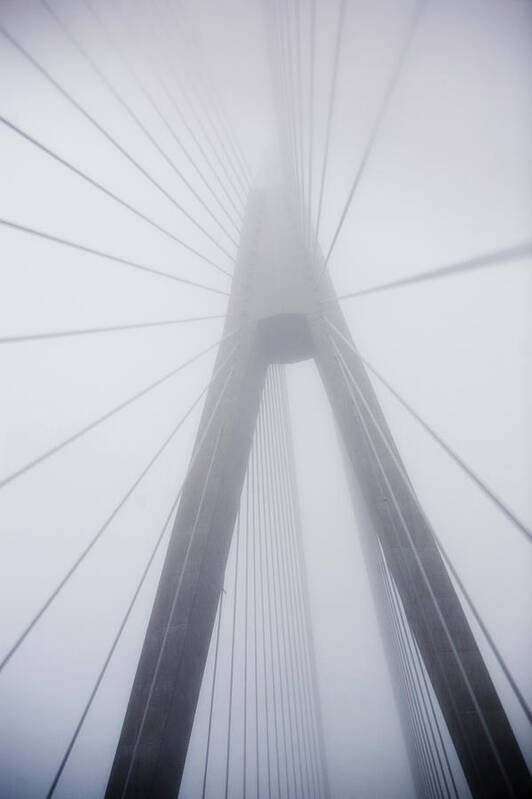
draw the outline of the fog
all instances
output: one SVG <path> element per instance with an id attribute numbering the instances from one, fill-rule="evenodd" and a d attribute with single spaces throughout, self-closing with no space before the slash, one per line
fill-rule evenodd
<path id="1" fill-rule="evenodd" d="M 253 0 L 111 0 L 3 0 L 0 4 L 0 332 L 1 482 L 219 339 L 222 334 L 231 274 L 243 191 L 226 131 L 237 141 L 254 176 L 277 154 L 275 63 L 270 27 L 276 2 Z M 532 8 L 522 0 L 427 0 L 328 267 L 337 296 L 530 241 L 532 212 Z M 530 256 L 432 282 L 341 302 L 359 351 L 529 527 L 532 522 Z M 286 366 L 318 682 L 331 795 L 335 799 L 405 799 L 415 792 L 335 425 L 315 364 L 311 361 Z M 202 408 L 201 400 L 0 674 L 0 796 L 45 797 L 186 471 Z M 1 487 L 0 644 L 2 658 L 210 380 L 216 347 L 178 374 Z M 532 699 L 532 559 L 529 543 L 377 380 L 372 381 L 419 499 L 529 704 Z M 418 5 L 407 0 L 347 0 L 319 232 L 320 246 L 327 252 Z M 164 538 L 53 795 L 59 797 L 99 797 L 104 795 L 169 536 Z M 281 0 L 284 12 L 300 16 L 304 153 L 308 154 L 312 133 L 313 219 L 317 213 L 340 3 L 317 0 L 313 125 L 309 127 L 310 0 Z M 529 725 L 473 618 L 471 625 L 528 764 L 532 766 L 532 737 Z M 210 687 L 210 653 L 180 799 L 202 795 L 206 695 Z M 10 343 L 7 337 L 186 318 L 213 317 L 200 322 Z M 6 221 L 94 249 L 100 256 L 27 233 Z M 90 177 L 92 184 L 27 139 L 28 135 Z M 123 261 L 161 271 L 216 291 L 165 279 Z M 207 796 L 224 795 L 214 775 Z M 129 209 L 96 187 L 94 180 L 129 205 Z M 461 796 L 469 795 L 459 774 Z"/>

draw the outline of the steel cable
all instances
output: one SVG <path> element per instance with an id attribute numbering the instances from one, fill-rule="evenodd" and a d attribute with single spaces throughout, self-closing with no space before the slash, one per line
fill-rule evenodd
<path id="1" fill-rule="evenodd" d="M 222 252 L 233 262 L 235 258 L 222 247 L 216 239 L 167 191 L 108 131 L 37 61 L 0 23 L 0 33 L 12 44 L 14 48 L 30 62 L 35 68 L 59 93 L 70 105 L 74 108 L 141 174 L 187 218 L 201 232 Z M 191 248 L 179 240 L 187 249 Z M 74 170 L 80 174 L 79 170 Z M 92 181 L 94 186 L 96 183 Z"/>
<path id="2" fill-rule="evenodd" d="M 516 683 L 501 653 L 488 630 L 470 595 L 453 565 L 440 539 L 428 523 L 428 526 L 445 563 L 450 572 L 457 583 L 468 606 L 475 618 L 510 685 L 520 705 L 528 720 L 532 725 L 532 711 Z M 356 389 L 363 400 L 367 410 L 378 433 L 388 449 L 393 460 L 405 483 L 409 492 L 415 497 L 410 480 L 381 427 L 371 412 L 360 391 Z"/>
<path id="3" fill-rule="evenodd" d="M 445 266 L 419 273 L 392 281 L 334 297 L 321 300 L 320 305 L 374 294 L 394 289 L 428 282 L 450 276 L 456 275 L 482 268 L 495 266 L 503 262 L 518 260 L 528 257 L 532 254 L 532 242 L 524 242 L 524 243 L 488 253 Z"/>
<path id="4" fill-rule="evenodd" d="M 116 634 L 108 654 L 99 673 L 79 721 L 70 740 L 65 753 L 56 772 L 51 785 L 47 793 L 47 799 L 51 798 L 56 788 L 81 729 L 91 707 L 100 685 L 106 672 L 107 668 L 117 646 L 147 575 L 161 543 L 179 499 L 179 494 L 172 506 L 142 574 L 125 614 Z"/>
<path id="5" fill-rule="evenodd" d="M 206 753 L 204 765 L 202 785 L 202 799 L 205 799 L 208 771 L 210 751 L 213 714 L 216 683 L 218 672 L 218 663 L 220 636 L 221 620 L 223 604 L 224 589 L 221 589 L 217 615 L 218 617 L 216 632 L 215 647 L 213 669 L 213 674 L 210 699 L 206 749 Z"/>
<path id="6" fill-rule="evenodd" d="M 55 161 L 99 191 L 167 237 L 218 271 L 230 278 L 232 274 L 175 235 L 169 230 L 161 225 L 112 191 L 67 160 L 6 118 L 0 115 L 0 123 L 50 157 Z M 0 24 L 0 33 L 2 29 Z"/>
<path id="7" fill-rule="evenodd" d="M 229 292 L 180 277 L 156 268 L 152 267 L 94 248 L 39 230 L 13 222 L 4 218 L 0 218 L 0 224 L 4 226 L 36 237 L 50 242 L 71 248 L 84 253 L 92 255 L 153 275 L 186 285 L 197 288 L 226 297 L 230 296 Z"/>
<path id="8" fill-rule="evenodd" d="M 239 508 L 236 521 L 236 543 L 233 594 L 232 624 L 230 667 L 229 709 L 228 713 L 227 736 L 226 761 L 225 770 L 225 799 L 228 799 L 229 793 L 230 758 L 231 752 L 232 721 L 233 705 L 234 679 L 235 654 L 238 584 L 240 557 L 241 517 L 241 512 Z"/>
<path id="9" fill-rule="evenodd" d="M 423 788 L 424 794 L 428 797 L 432 792 L 432 785 L 430 781 L 425 751 L 422 745 L 418 722 L 414 707 L 406 670 L 406 664 L 399 635 L 399 629 L 390 594 L 382 551 L 378 541 L 375 549 L 377 562 L 377 572 L 380 578 L 380 584 L 383 589 L 383 596 L 385 600 L 386 620 L 388 624 L 388 635 L 392 636 L 395 642 L 394 654 L 396 670 L 400 677 L 401 696 L 404 707 L 402 712 L 406 711 L 405 719 L 401 715 L 401 720 L 408 724 L 410 735 L 409 739 L 410 747 L 410 766 L 415 771 L 413 775 L 416 786 Z"/>
<path id="10" fill-rule="evenodd" d="M 369 138 L 358 167 L 347 198 L 331 241 L 318 281 L 323 277 L 354 197 L 363 175 L 379 134 L 382 122 L 394 93 L 400 77 L 424 7 L 427 0 L 417 0 L 399 56 L 379 109 L 371 130 Z"/>
<path id="11" fill-rule="evenodd" d="M 204 111 L 207 120 L 233 172 L 245 196 L 250 191 L 250 180 L 231 157 L 226 143 L 219 129 L 221 123 L 223 128 L 223 122 L 221 113 L 217 105 L 216 93 L 213 90 L 208 97 L 204 82 L 205 101 L 203 100 L 202 93 L 198 87 L 198 81 L 196 81 L 195 93 L 199 99 Z M 185 44 L 189 46 L 192 43 L 205 69 L 208 59 L 200 52 L 200 48 L 197 38 L 189 25 L 186 33 L 180 30 L 180 25 L 183 21 L 183 16 L 178 18 L 172 5 L 168 7 L 172 9 L 172 14 L 174 21 L 175 29 L 180 31 L 180 37 Z M 213 114 L 218 115 L 218 125 L 213 118 Z M 189 72 L 189 83 L 192 83 Z"/>
<path id="12" fill-rule="evenodd" d="M 198 317 L 188 317 L 176 319 L 137 323 L 70 330 L 53 331 L 4 337 L 0 337 L 0 344 L 26 343 L 32 341 L 44 340 L 107 333 L 168 326 L 172 326 L 180 324 L 219 319 L 225 319 L 225 314 Z"/>
<path id="13" fill-rule="evenodd" d="M 290 785 L 289 764 L 292 764 L 292 775 L 294 787 L 294 795 L 297 795 L 297 779 L 295 769 L 296 761 L 294 743 L 294 734 L 289 687 L 293 685 L 289 672 L 288 657 L 286 640 L 289 635 L 287 621 L 286 598 L 286 586 L 283 580 L 283 573 L 280 567 L 279 544 L 279 537 L 281 530 L 277 496 L 273 494 L 273 479 L 276 472 L 269 443 L 271 439 L 270 402 L 269 381 L 272 367 L 269 367 L 263 392 L 263 406 L 266 417 L 268 430 L 265 443 L 268 466 L 268 485 L 270 497 L 270 515 L 269 534 L 272 542 L 271 551 L 271 572 L 273 580 L 273 593 L 276 600 L 275 606 L 276 612 L 276 646 L 278 655 L 279 677 L 281 693 L 281 714 L 284 746 L 285 778 L 288 797 L 290 793 Z M 273 550 L 275 546 L 275 565 L 273 561 Z M 288 730 L 290 734 L 290 741 L 288 744 Z M 287 752 L 290 746 L 291 755 Z"/>
<path id="14" fill-rule="evenodd" d="M 246 486 L 245 490 L 246 502 L 245 529 L 245 576 L 244 581 L 245 585 L 244 590 L 244 668 L 243 691 L 243 753 L 242 796 L 245 797 L 247 792 L 247 755 L 248 699 L 248 648 L 249 604 L 249 545 L 251 516 L 250 509 L 250 466 L 249 459 L 246 474 Z"/>
<path id="15" fill-rule="evenodd" d="M 346 0 L 340 0 L 338 13 L 333 65 L 329 95 L 328 111 L 327 116 L 324 152 L 320 179 L 314 241 L 314 250 L 316 250 L 318 243 L 320 225 L 325 184 L 329 157 L 332 122 L 334 113 L 338 79 L 338 71 L 342 46 L 346 4 Z"/>
<path id="16" fill-rule="evenodd" d="M 297 729 L 297 745 L 299 756 L 301 796 L 310 797 L 312 792 L 311 784 L 312 780 L 308 744 L 308 727 L 305 722 L 305 703 L 303 695 L 303 685 L 305 677 L 302 666 L 301 640 L 297 633 L 301 622 L 301 610 L 293 603 L 293 589 L 295 582 L 294 572 L 296 565 L 289 557 L 286 547 L 289 530 L 286 504 L 288 499 L 283 494 L 279 483 L 283 468 L 283 454 L 277 437 L 273 431 L 279 428 L 279 420 L 275 418 L 274 396 L 277 373 L 275 367 L 270 367 L 266 387 L 267 406 L 270 416 L 269 431 L 270 437 L 271 469 L 272 475 L 276 478 L 274 482 L 274 506 L 276 510 L 276 532 L 275 539 L 277 555 L 277 568 L 280 574 L 284 576 L 283 585 L 287 639 L 291 644 L 291 666 L 292 672 L 291 683 L 293 690 L 293 700 Z M 291 567 L 292 574 L 288 573 Z"/>
<path id="17" fill-rule="evenodd" d="M 300 569 L 293 594 L 293 601 L 301 607 L 299 634 L 304 653 L 305 675 L 305 684 L 307 692 L 307 700 L 313 734 L 313 744 L 317 769 L 319 762 L 321 789 L 324 799 L 329 799 L 330 793 L 327 770 L 321 713 L 321 708 L 314 652 L 308 586 L 304 569 Z M 287 497 L 286 505 L 289 510 L 289 520 L 288 529 L 291 533 L 289 540 L 290 546 L 288 550 L 293 561 L 304 564 L 304 554 L 301 536 L 301 515 L 294 460 L 294 445 L 290 423 L 285 373 L 279 371 L 277 401 L 280 423 L 280 439 L 284 453 L 283 461 L 285 477 L 283 484 Z"/>
<path id="18" fill-rule="evenodd" d="M 389 604 L 390 610 L 396 630 L 396 638 L 403 667 L 403 672 L 407 693 L 410 699 L 410 711 L 412 715 L 418 741 L 418 751 L 421 758 L 425 775 L 427 789 L 435 799 L 441 799 L 439 795 L 437 778 L 435 776 L 435 766 L 434 759 L 430 757 L 431 751 L 428 743 L 426 722 L 420 704 L 420 698 L 415 689 L 413 674 L 413 667 L 411 657 L 412 653 L 407 647 L 402 629 L 399 623 L 397 607 L 394 602 L 390 577 L 386 562 L 381 551 L 382 565 L 382 578 L 384 582 Z"/>
<path id="19" fill-rule="evenodd" d="M 185 574 L 192 546 L 195 540 L 198 521 L 205 498 L 205 492 L 218 450 L 223 430 L 221 426 L 215 441 L 207 472 L 205 484 L 202 490 L 194 523 L 187 546 L 181 569 L 174 594 L 172 604 L 159 649 L 158 656 L 152 676 L 146 701 L 133 746 L 131 750 L 129 765 L 121 795 L 121 799 L 125 796 L 131 777 L 133 768 L 136 763 L 138 748 L 152 698 L 163 655 L 165 650 L 171 623 Z M 231 374 L 232 369 L 225 383 L 224 392 Z M 213 411 L 213 417 L 217 409 L 218 402 Z M 223 391 L 219 398 L 223 396 Z"/>
<path id="20" fill-rule="evenodd" d="M 221 370 L 225 368 L 229 360 L 234 356 L 235 349 L 221 365 L 207 385 L 203 389 L 156 451 L 142 471 L 125 493 L 101 526 L 73 563 L 65 575 L 50 594 L 0 662 L 0 671 L 2 671 L 50 606 L 55 600 L 64 587 L 104 534 L 127 501 L 173 439 L 184 423 L 189 417 L 209 388 Z M 198 454 L 195 450 L 193 461 Z"/>
<path id="21" fill-rule="evenodd" d="M 258 622 L 258 579 L 257 556 L 257 512 L 258 508 L 257 469 L 257 432 L 255 428 L 251 454 L 252 498 L 253 498 L 252 515 L 253 547 L 253 614 L 254 620 L 253 624 L 254 638 L 254 677 L 255 703 L 255 747 L 256 769 L 256 798 L 260 798 L 260 767 L 259 724 L 259 688 L 258 681 L 259 659 Z"/>
<path id="22" fill-rule="evenodd" d="M 0 489 L 13 481 L 60 451 L 65 447 L 77 440 L 110 418 L 174 376 L 229 338 L 234 336 L 239 331 L 234 331 L 179 365 L 131 396 L 91 422 L 53 446 L 0 480 Z"/>
<path id="23" fill-rule="evenodd" d="M 527 539 L 532 542 L 532 531 L 517 516 L 486 484 L 441 437 L 384 378 L 353 346 L 328 318 L 327 322 L 334 331 L 349 347 L 356 356 L 388 390 L 402 406 L 440 446 L 462 470 Z"/>
<path id="24" fill-rule="evenodd" d="M 87 63 L 116 101 L 138 128 L 170 168 L 180 179 L 204 210 L 234 245 L 238 248 L 238 243 L 212 211 L 201 196 L 168 154 L 151 133 L 135 111 L 124 99 L 120 93 L 79 41 L 53 7 L 49 4 L 48 0 L 40 0 L 41 3 L 55 21 L 57 25 L 76 50 Z M 174 140 L 185 154 L 188 155 L 167 119 L 149 93 L 144 92 L 146 98 L 157 115 Z M 198 166 L 189 158 L 193 165 Z M 226 251 L 222 250 L 224 254 L 229 255 Z"/>
<path id="25" fill-rule="evenodd" d="M 432 747 L 436 754 L 438 761 L 439 770 L 443 778 L 448 799 L 451 799 L 451 788 L 447 776 L 449 772 L 456 799 L 458 799 L 458 794 L 437 716 L 430 690 L 421 654 L 415 638 L 408 624 L 395 581 L 391 577 L 393 595 L 397 606 L 400 623 L 405 632 L 405 638 L 408 642 L 414 664 L 414 671 L 419 692 L 424 698 L 423 700 L 432 740 Z M 446 770 L 441 757 L 442 751 L 445 760 Z M 438 732 L 438 741 L 435 739 Z"/>
<path id="26" fill-rule="evenodd" d="M 264 547 L 263 540 L 266 534 L 265 523 L 265 509 L 266 505 L 265 486 L 264 449 L 263 436 L 264 414 L 262 403 L 257 422 L 258 441 L 257 452 L 258 456 L 259 512 L 258 524 L 256 533 L 259 556 L 259 573 L 260 601 L 263 667 L 264 704 L 265 718 L 267 783 L 269 799 L 272 799 L 271 755 L 270 744 L 270 708 L 268 688 L 266 633 L 266 622 L 264 578 L 264 558 L 263 551 Z"/>
<path id="27" fill-rule="evenodd" d="M 162 77 L 158 69 L 154 74 L 163 92 L 183 125 L 216 179 L 226 198 L 235 211 L 240 222 L 244 221 L 241 214 L 212 164 L 200 141 L 188 120 L 188 115 L 184 113 L 176 99 L 175 95 L 168 87 L 167 83 Z M 148 99 L 149 94 L 133 68 L 129 60 L 124 54 L 121 47 L 117 43 L 115 37 L 109 32 L 109 28 L 87 0 L 81 0 L 109 43 L 111 49 L 119 58 L 126 70 L 140 90 Z M 195 170 L 211 193 L 213 197 L 238 232 L 238 227 L 203 173 L 194 166 Z M 178 138 L 181 148 L 192 165 L 196 164 L 194 159 Z M 153 64 L 153 58 L 145 53 L 145 57 Z M 176 83 L 180 86 L 180 81 L 176 78 Z"/>
<path id="28" fill-rule="evenodd" d="M 446 620 L 440 608 L 422 562 L 412 540 L 412 535 L 404 517 L 394 492 L 390 484 L 366 425 L 364 418 L 360 415 L 360 420 L 365 431 L 366 437 L 380 470 L 395 509 L 408 540 L 418 568 L 432 600 L 435 609 L 450 646 L 457 665 L 468 691 L 473 705 L 507 787 L 510 794 L 514 795 L 508 773 L 496 746 L 461 659 L 457 651 Z M 356 387 L 360 396 L 363 397 L 350 373 L 336 344 L 331 337 L 331 342 L 337 353 L 337 357 L 343 362 L 344 378 L 354 404 L 358 407 L 350 386 Z"/>
<path id="29" fill-rule="evenodd" d="M 86 716 L 89 710 L 113 653 L 141 588 L 173 512 L 181 496 L 186 480 L 186 476 L 173 504 L 162 531 L 135 592 L 122 623 L 114 640 L 110 651 L 101 670 L 78 724 L 70 741 L 69 745 L 57 771 L 50 789 L 47 795 L 47 799 L 51 797 L 60 778 Z M 190 469 L 203 445 L 210 425 L 216 413 L 219 402 L 224 393 L 232 370 L 231 370 L 225 382 L 218 401 L 213 409 L 198 445 L 195 449 L 189 468 Z M 221 433 L 220 430 L 211 458 L 209 469 L 211 469 L 217 451 Z M 216 673 L 219 627 L 218 630 L 214 674 L 214 680 Z M 205 767 L 205 773 L 203 791 L 205 788 L 205 784 L 209 747 L 207 747 L 207 759 Z M 223 597 L 221 594 L 219 610 L 219 619 L 221 614 L 221 606 Z M 135 748 L 130 765 L 130 770 L 136 752 Z M 190 547 L 189 545 L 185 558 L 186 561 Z M 212 721 L 212 703 L 211 710 L 210 721 Z M 221 369 L 226 365 L 227 361 L 220 367 Z M 209 741 L 210 739 L 210 723 L 209 725 Z M 195 526 L 192 537 L 194 538 Z M 214 696 L 214 684 L 212 692 Z M 168 631 L 167 626 L 165 638 Z M 127 787 L 127 782 L 124 791 Z"/>

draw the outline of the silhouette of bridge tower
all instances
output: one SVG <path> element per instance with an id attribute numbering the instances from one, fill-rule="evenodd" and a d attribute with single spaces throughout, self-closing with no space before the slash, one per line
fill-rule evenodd
<path id="1" fill-rule="evenodd" d="M 11 487 L 108 422 L 217 348 L 211 379 L 94 531 L 64 529 L 82 536 L 59 552 L 69 562 L 22 603 L 21 622 L 1 655 L 0 672 L 11 680 L 27 641 L 112 528 L 114 521 L 200 402 L 205 401 L 185 477 L 133 589 L 64 748 L 61 735 L 30 789 L 51 799 L 61 782 L 71 755 L 167 531 L 171 534 L 106 790 L 107 799 L 192 799 L 181 790 L 201 701 L 207 709 L 207 739 L 201 796 L 206 799 L 222 627 L 230 604 L 230 674 L 225 747 L 224 799 L 331 799 L 325 747 L 285 380 L 290 364 L 313 359 L 321 377 L 341 443 L 352 504 L 377 610 L 416 792 L 420 799 L 451 799 L 469 793 L 476 799 L 520 799 L 532 795 L 531 777 L 517 739 L 487 666 L 496 663 L 521 717 L 532 723 L 532 711 L 419 501 L 373 385 L 382 385 L 530 544 L 532 532 L 358 350 L 339 303 L 344 300 L 531 257 L 529 241 L 337 297 L 328 266 L 368 162 L 425 4 L 417 1 L 327 251 L 319 245 L 347 0 L 339 0 L 333 16 L 331 74 L 325 83 L 323 158 L 315 157 L 317 0 L 265 0 L 257 5 L 271 68 L 274 156 L 260 179 L 255 179 L 207 75 L 197 68 L 203 57 L 187 23 L 185 4 L 136 3 L 130 19 L 123 3 L 40 1 L 36 18 L 15 2 L 0 8 L 0 38 L 7 63 L 46 106 L 45 122 L 61 130 L 46 129 L 42 139 L 34 111 L 2 104 L 0 128 L 17 161 L 29 151 L 36 160 L 16 176 L 29 182 L 15 195 L 14 216 L 0 217 L 0 231 L 14 250 L 22 241 L 19 264 L 68 254 L 58 274 L 96 262 L 105 281 L 107 269 L 229 302 L 226 314 L 202 315 L 55 328 L 2 336 L 1 346 L 52 340 L 92 340 L 133 330 L 189 329 L 188 324 L 224 318 L 222 338 L 89 418 L 81 396 L 82 422 L 48 443 L 21 462 L 17 451 L 10 471 L 0 478 L 0 489 Z M 56 205 L 72 212 L 75 185 L 91 210 L 102 200 L 102 217 L 76 213 L 76 222 L 90 221 L 88 231 L 72 237 L 60 227 L 32 225 L 34 192 L 52 216 Z M 136 258 L 136 247 L 150 254 L 159 240 L 181 256 L 163 249 L 168 266 Z M 27 592 L 27 544 L 16 540 L 14 562 L 24 563 L 22 589 Z M 51 166 L 67 178 L 51 204 L 48 171 Z M 235 688 L 238 678 L 244 731 L 234 737 Z M 14 489 L 11 499 L 24 517 L 30 503 Z M 56 506 L 64 516 L 64 483 L 57 476 Z M 215 270 L 217 279 L 231 279 L 230 290 L 203 279 Z M 39 46 L 41 21 L 54 46 Z M 230 775 L 231 746 L 237 751 L 238 775 Z M 480 630 L 491 660 L 486 663 L 476 639 Z M 184 72 L 175 62 L 178 49 L 187 50 Z M 72 58 L 76 67 L 66 80 L 60 68 Z M 7 778 L 19 790 L 21 764 Z M 85 593 L 94 596 L 94 575 L 90 572 Z M 77 648 L 78 664 L 88 648 L 84 640 Z M 111 461 L 103 447 L 98 466 Z M 32 175 L 43 167 L 42 187 Z M 45 514 L 53 503 L 46 488 Z M 32 703 L 29 728 L 38 715 Z M 55 715 L 58 702 L 44 703 Z M 309 38 L 303 59 L 301 39 Z"/>
<path id="2" fill-rule="evenodd" d="M 312 250 L 313 237 L 305 237 L 291 195 L 280 185 L 255 192 L 250 203 L 236 266 L 225 329 L 164 566 L 106 794 L 107 798 L 175 797 L 178 792 L 221 591 L 268 366 L 314 358 L 328 396 L 347 458 L 357 511 L 362 503 L 370 523 L 365 525 L 368 562 L 375 561 L 381 570 L 378 592 L 395 594 L 419 651 L 469 785 L 474 797 L 525 796 L 530 786 L 530 775 L 450 578 L 431 527 L 419 503 L 338 303 L 322 259 Z M 421 795 L 424 791 L 411 728 L 416 722 L 404 704 L 403 719 Z M 385 635 L 393 633 L 383 618 Z M 327 795 L 326 779 L 319 795 Z"/>

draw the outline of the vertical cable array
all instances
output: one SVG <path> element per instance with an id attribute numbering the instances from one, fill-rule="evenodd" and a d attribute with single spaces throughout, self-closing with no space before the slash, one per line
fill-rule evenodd
<path id="1" fill-rule="evenodd" d="M 221 591 L 217 614 L 214 658 L 211 691 L 210 697 L 209 712 L 205 757 L 205 761 L 203 773 L 202 790 L 202 799 L 205 799 L 208 773 L 211 739 L 213 715 L 215 696 L 216 684 L 218 673 L 218 660 L 221 622 L 221 618 L 223 607 L 223 600 L 224 590 Z"/>
<path id="2" fill-rule="evenodd" d="M 408 625 L 397 587 L 387 567 L 387 579 L 389 583 L 394 607 L 412 662 L 415 681 L 415 688 L 420 698 L 424 716 L 424 727 L 428 730 L 429 746 L 432 753 L 431 758 L 437 783 L 440 794 L 450 799 L 451 795 L 457 796 L 456 784 L 450 766 L 449 757 L 446 750 L 441 729 L 427 681 L 419 650 L 411 631 Z"/>
<path id="3" fill-rule="evenodd" d="M 318 243 L 323 201 L 329 158 L 331 139 L 331 133 L 334 114 L 337 91 L 339 66 L 342 48 L 343 35 L 346 6 L 346 0 L 340 0 L 338 11 L 334 56 L 329 94 L 328 108 L 326 125 L 324 151 L 321 170 L 316 218 L 315 229 L 315 248 L 317 248 Z"/>
<path id="4" fill-rule="evenodd" d="M 226 569 L 223 598 L 213 632 L 209 661 L 214 666 L 205 673 L 182 785 L 181 797 L 201 791 L 203 799 L 251 796 L 267 799 L 328 799 L 329 794 L 320 717 L 303 549 L 301 541 L 292 449 L 284 373 L 277 365 L 268 369 Z M 197 771 L 196 762 L 204 763 L 201 776 Z M 197 784 L 200 775 L 203 781 L 201 789 Z"/>
<path id="5" fill-rule="evenodd" d="M 426 795 L 437 799 L 444 796 L 439 780 L 433 750 L 430 744 L 428 733 L 429 722 L 424 697 L 416 685 L 414 659 L 404 620 L 399 614 L 399 603 L 382 549 L 379 544 L 378 549 L 378 561 L 387 601 L 388 611 L 391 620 L 398 657 L 401 668 L 401 674 L 408 707 L 419 767 Z M 346 383 L 348 384 L 356 415 L 361 418 L 362 411 L 356 398 L 351 391 L 350 383 L 353 379 L 338 349 L 337 354 Z M 387 502 L 383 489 L 383 480 L 381 476 L 378 480 L 383 501 Z M 366 435 L 369 441 L 369 434 L 364 423 L 363 424 Z"/>
<path id="6" fill-rule="evenodd" d="M 309 596 L 304 558 L 299 497 L 296 479 L 295 458 L 289 413 L 286 380 L 284 369 L 277 368 L 277 405 L 280 423 L 278 428 L 284 453 L 284 463 L 286 507 L 289 512 L 291 531 L 291 556 L 297 575 L 293 593 L 294 602 L 301 609 L 297 616 L 299 621 L 298 636 L 301 647 L 301 662 L 305 678 L 302 684 L 305 692 L 309 736 L 311 741 L 312 757 L 316 778 L 317 795 L 329 797 L 329 787 L 321 715 L 321 706 L 314 653 Z"/>
<path id="7" fill-rule="evenodd" d="M 447 775 L 443 767 L 441 753 L 436 740 L 436 735 L 432 720 L 429 714 L 427 697 L 421 686 L 419 671 L 420 666 L 414 646 L 405 621 L 396 587 L 381 549 L 382 577 L 384 581 L 390 612 L 396 632 L 396 639 L 403 667 L 403 674 L 409 699 L 417 736 L 417 742 L 430 795 L 440 798 L 451 797 Z"/>
<path id="8" fill-rule="evenodd" d="M 260 617 L 262 648 L 262 660 L 263 692 L 264 700 L 263 709 L 265 725 L 265 753 L 267 780 L 267 796 L 271 799 L 272 793 L 270 731 L 270 707 L 269 696 L 268 677 L 266 636 L 265 585 L 269 575 L 265 576 L 264 551 L 264 537 L 266 530 L 266 501 L 264 453 L 263 436 L 263 410 L 260 409 L 257 428 L 258 436 L 257 456 L 258 466 L 258 502 L 257 525 L 255 529 L 255 540 L 259 557 L 259 583 L 260 605 Z"/>
<path id="9" fill-rule="evenodd" d="M 280 620 L 282 636 L 282 643 L 285 653 L 285 678 L 287 685 L 287 698 L 289 725 L 291 734 L 292 777 L 295 786 L 304 786 L 304 765 L 302 755 L 302 741 L 297 691 L 297 676 L 294 646 L 293 616 L 291 610 L 289 600 L 290 576 L 286 569 L 287 563 L 282 551 L 288 531 L 282 517 L 283 506 L 277 488 L 277 481 L 280 471 L 279 454 L 272 445 L 272 377 L 271 369 L 266 381 L 264 405 L 268 432 L 267 454 L 269 463 L 271 502 L 274 513 L 275 526 L 271 529 L 272 541 L 276 551 L 275 569 L 278 577 L 278 593 L 280 605 Z"/>

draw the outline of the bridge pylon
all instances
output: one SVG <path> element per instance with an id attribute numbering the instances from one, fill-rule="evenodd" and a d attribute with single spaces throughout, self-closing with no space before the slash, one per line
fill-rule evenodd
<path id="1" fill-rule="evenodd" d="M 303 233 L 290 197 L 280 189 L 255 190 L 248 208 L 234 275 L 224 332 L 142 650 L 107 789 L 106 799 L 174 799 L 178 794 L 198 698 L 268 365 L 314 358 L 324 384 L 349 463 L 356 496 L 371 524 L 371 536 L 394 584 L 474 798 L 530 796 L 530 776 L 516 740 L 435 541 L 430 525 L 417 499 L 372 386 L 316 249 Z"/>

